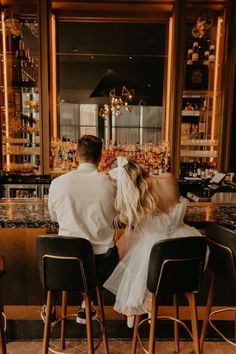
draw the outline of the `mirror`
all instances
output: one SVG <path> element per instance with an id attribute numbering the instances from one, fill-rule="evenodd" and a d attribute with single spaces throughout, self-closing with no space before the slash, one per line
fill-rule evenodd
<path id="1" fill-rule="evenodd" d="M 59 19 L 57 23 L 57 45 L 56 54 L 58 78 L 57 88 L 58 92 L 58 118 L 57 137 L 52 137 L 54 147 L 57 141 L 70 141 L 75 142 L 84 134 L 94 134 L 100 136 L 104 141 L 105 148 L 116 146 L 121 147 L 126 151 L 129 145 L 161 144 L 163 140 L 163 87 L 165 70 L 167 23 L 112 23 L 74 22 Z"/>

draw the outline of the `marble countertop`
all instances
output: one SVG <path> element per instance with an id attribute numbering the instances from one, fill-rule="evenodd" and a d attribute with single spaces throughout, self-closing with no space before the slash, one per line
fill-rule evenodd
<path id="1" fill-rule="evenodd" d="M 58 228 L 57 222 L 53 222 L 50 217 L 47 205 L 47 199 L 31 199 L 0 199 L 0 228 L 45 228 L 53 230 Z"/>
<path id="2" fill-rule="evenodd" d="M 50 230 L 54 230 L 58 228 L 58 224 L 51 221 L 47 205 L 47 199 L 0 199 L 0 228 L 46 228 Z M 236 230 L 236 204 L 229 202 L 222 203 L 204 202 L 200 203 L 189 202 L 187 212 L 185 218 L 185 222 L 198 228 L 204 228 L 207 221 L 216 221 L 229 227 Z"/>

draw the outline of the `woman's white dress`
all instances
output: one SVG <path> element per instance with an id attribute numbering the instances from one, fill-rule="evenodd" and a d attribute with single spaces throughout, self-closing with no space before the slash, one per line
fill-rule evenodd
<path id="1" fill-rule="evenodd" d="M 114 308 L 117 312 L 130 316 L 137 314 L 142 314 L 150 311 L 149 306 L 150 302 L 148 300 L 150 297 L 146 285 L 150 252 L 152 247 L 157 241 L 170 238 L 193 236 L 198 236 L 202 234 L 196 229 L 183 223 L 183 219 L 185 215 L 187 206 L 187 199 L 181 198 L 179 203 L 169 210 L 169 214 L 162 214 L 154 217 L 146 221 L 140 230 L 124 237 L 130 237 L 130 244 L 127 252 L 121 260 L 103 286 L 116 296 Z"/>

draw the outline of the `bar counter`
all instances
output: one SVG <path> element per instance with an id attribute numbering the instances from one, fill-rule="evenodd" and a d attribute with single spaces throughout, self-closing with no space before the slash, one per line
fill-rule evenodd
<path id="1" fill-rule="evenodd" d="M 47 205 L 47 199 L 0 199 L 0 228 L 44 228 L 50 232 L 56 232 L 58 228 L 58 223 L 51 221 Z M 219 195 L 224 194 L 224 198 L 220 197 L 213 199 L 216 201 L 208 202 L 203 202 L 197 203 L 193 202 L 189 202 L 187 212 L 185 218 L 185 222 L 200 229 L 204 229 L 206 222 L 211 221 L 215 221 L 227 225 L 231 228 L 236 230 L 236 203 L 232 202 L 232 198 L 231 194 L 236 196 L 236 193 L 218 193 Z"/>
<path id="2" fill-rule="evenodd" d="M 36 255 L 35 240 L 38 235 L 57 233 L 58 225 L 50 220 L 47 204 L 47 199 L 0 199 L 0 253 L 5 257 L 6 263 L 6 275 L 1 279 L 3 301 L 8 320 L 8 331 L 10 339 L 38 338 L 42 338 L 42 322 L 40 316 L 40 310 L 45 300 L 39 276 Z M 198 228 L 204 232 L 205 225 L 209 221 L 216 221 L 228 225 L 236 231 L 236 204 L 229 195 L 224 194 L 223 198 L 219 196 L 214 202 L 208 203 L 195 203 L 189 202 L 185 220 L 189 224 Z M 106 316 L 111 322 L 110 329 L 113 337 L 120 336 L 120 325 L 115 322 L 121 320 L 123 328 L 122 333 L 123 339 L 127 336 L 131 336 L 131 330 L 127 331 L 126 322 L 125 317 L 113 311 L 114 296 L 105 291 L 104 295 Z M 229 288 L 224 282 L 220 282 L 216 291 L 216 296 L 214 300 L 214 309 L 218 309 L 222 305 L 235 305 L 236 289 Z M 203 318 L 204 310 L 209 282 L 209 274 L 206 272 L 201 292 L 198 297 L 198 306 L 199 319 Z M 160 309 L 165 313 L 172 311 L 171 300 L 165 298 L 160 303 Z M 189 313 L 184 301 L 180 300 L 180 318 L 185 319 L 189 319 Z M 78 298 L 72 299 L 69 308 L 73 309 L 73 311 L 78 309 Z M 231 315 L 227 313 L 226 315 L 221 315 L 220 319 L 224 321 L 233 319 Z"/>

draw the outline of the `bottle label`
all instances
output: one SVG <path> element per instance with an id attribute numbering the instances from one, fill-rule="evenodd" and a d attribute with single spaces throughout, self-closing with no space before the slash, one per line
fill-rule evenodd
<path id="1" fill-rule="evenodd" d="M 209 74 L 207 65 L 199 65 L 199 64 L 195 62 L 194 65 L 186 65 L 185 87 L 185 89 L 190 90 L 198 89 L 203 90 L 208 88 L 208 74 Z"/>
<path id="2" fill-rule="evenodd" d="M 215 56 L 213 55 L 209 55 L 209 62 L 212 62 L 210 63 L 214 62 L 215 58 Z"/>
<path id="3" fill-rule="evenodd" d="M 205 128 L 206 126 L 205 122 L 199 122 L 199 133 L 205 133 Z"/>
<path id="4" fill-rule="evenodd" d="M 194 70 L 192 73 L 192 83 L 198 83 L 198 84 L 202 83 L 203 75 L 202 71 L 198 69 L 199 70 Z"/>

